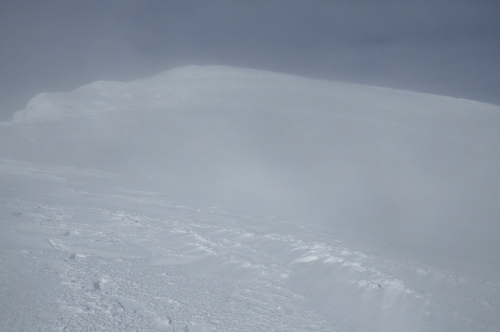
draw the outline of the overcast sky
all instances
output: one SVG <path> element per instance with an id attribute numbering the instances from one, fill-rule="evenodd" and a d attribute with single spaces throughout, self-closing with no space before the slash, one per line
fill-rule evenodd
<path id="1" fill-rule="evenodd" d="M 254 68 L 319 78 L 383 86 L 452 96 L 500 104 L 500 0 L 369 1 L 299 0 L 225 0 L 42 0 L 0 0 L 0 120 L 8 120 L 16 110 L 24 108 L 31 97 L 44 91 L 67 91 L 97 80 L 131 80 L 145 77 L 179 66 L 193 64 L 205 65 L 214 64 Z"/>

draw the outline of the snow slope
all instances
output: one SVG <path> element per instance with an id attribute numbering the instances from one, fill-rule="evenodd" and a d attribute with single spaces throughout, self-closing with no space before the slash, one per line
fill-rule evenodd
<path id="1" fill-rule="evenodd" d="M 253 70 L 214 66 L 204 67 L 189 66 L 172 70 L 145 80 L 126 83 L 96 82 L 67 93 L 47 93 L 36 96 L 12 121 L 0 125 L 0 251 L 0 329 L 8 331 L 169 330 L 180 331 L 498 331 L 500 327 L 500 270 L 499 179 L 500 107 L 466 100 L 333 82 L 327 82 Z"/>

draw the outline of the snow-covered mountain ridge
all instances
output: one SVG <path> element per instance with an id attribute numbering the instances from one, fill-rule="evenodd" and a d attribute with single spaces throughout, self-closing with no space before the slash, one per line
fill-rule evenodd
<path id="1" fill-rule="evenodd" d="M 477 251 L 486 256 L 497 241 L 500 189 L 499 176 L 500 110 L 498 106 L 450 98 L 340 83 L 314 80 L 254 70 L 215 66 L 204 67 L 190 66 L 172 70 L 148 79 L 126 83 L 96 82 L 67 93 L 47 93 L 36 96 L 25 110 L 16 113 L 12 125 L 4 128 L 1 149 L 9 156 L 27 160 L 96 168 L 126 175 L 130 181 L 142 188 L 164 191 L 174 190 L 185 198 L 238 211 L 280 216 L 287 218 L 319 220 L 340 230 L 374 234 L 386 241 L 397 239 L 421 247 L 443 243 L 464 254 Z M 461 237 L 473 241 L 476 248 L 465 249 Z"/>
<path id="2" fill-rule="evenodd" d="M 96 82 L 69 92 L 40 94 L 0 128 L 0 195 L 3 225 L 2 252 L 2 285 L 13 285 L 15 276 L 47 280 L 47 296 L 39 292 L 37 303 L 60 292 L 61 309 L 51 307 L 49 315 L 62 316 L 43 326 L 82 330 L 100 325 L 116 331 L 126 323 L 136 328 L 200 331 L 237 330 L 252 330 L 343 331 L 498 330 L 499 287 L 500 213 L 500 107 L 466 100 L 343 83 L 322 81 L 254 70 L 216 66 L 178 68 L 147 79 L 130 82 Z M 3 287 L 1 297 L 29 306 Z M 45 270 L 58 275 L 63 285 L 53 282 Z M 197 304 L 196 293 L 214 295 Z M 14 322 L 11 310 L 4 310 L 8 322 Z M 142 278 L 127 274 L 122 264 Z M 34 270 L 36 278 L 22 271 Z M 232 318 L 222 316 L 231 309 Z"/>
<path id="3" fill-rule="evenodd" d="M 87 97 L 93 98 L 92 109 L 101 111 L 110 110 L 133 110 L 134 107 L 147 105 L 152 109 L 163 109 L 174 106 L 183 101 L 191 103 L 213 99 L 224 92 L 226 98 L 239 88 L 247 88 L 247 95 L 260 90 L 271 89 L 287 90 L 305 95 L 309 93 L 323 94 L 323 98 L 330 96 L 331 107 L 342 102 L 365 104 L 373 106 L 374 102 L 358 100 L 366 94 L 380 98 L 384 95 L 391 102 L 385 104 L 380 108 L 396 112 L 411 113 L 416 111 L 416 115 L 431 117 L 447 117 L 447 121 L 455 118 L 464 119 L 471 110 L 478 112 L 498 112 L 498 106 L 469 100 L 393 89 L 338 82 L 310 79 L 289 75 L 256 70 L 219 66 L 188 66 L 170 70 L 147 79 L 129 82 L 99 81 L 75 89 L 68 97 L 68 93 L 41 93 L 32 99 L 25 110 L 18 111 L 14 116 L 14 121 L 59 119 L 63 116 L 86 111 L 84 105 L 90 106 Z M 416 110 L 397 108 L 404 98 L 409 99 L 427 99 L 433 106 Z M 438 107 L 446 103 L 453 106 L 453 110 Z M 236 103 L 241 106 L 241 100 L 237 98 Z M 224 103 L 231 102 L 230 98 L 224 100 Z"/>

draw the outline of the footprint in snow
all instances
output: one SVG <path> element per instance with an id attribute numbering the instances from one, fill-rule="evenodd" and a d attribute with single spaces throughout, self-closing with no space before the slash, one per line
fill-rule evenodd
<path id="1" fill-rule="evenodd" d="M 117 302 L 123 309 L 138 313 L 142 311 L 143 307 L 143 306 L 140 302 L 130 299 L 119 299 Z M 94 288 L 96 284 L 96 282 L 95 281 L 94 284 Z M 98 281 L 97 284 L 98 285 L 99 285 Z"/>
<path id="2" fill-rule="evenodd" d="M 58 239 L 48 239 L 49 244 L 54 248 L 60 250 L 66 250 L 67 246 L 64 243 L 64 242 Z"/>
<path id="3" fill-rule="evenodd" d="M 200 323 L 190 322 L 190 323 L 185 329 L 186 332 L 210 332 L 215 331 L 215 325 L 210 323 Z"/>
<path id="4" fill-rule="evenodd" d="M 62 275 L 66 273 L 68 269 L 68 266 L 65 265 L 58 262 L 50 262 L 47 266 L 47 268 L 60 275 Z"/>
<path id="5" fill-rule="evenodd" d="M 169 326 L 171 322 L 170 318 L 166 317 L 167 318 L 160 317 L 155 313 L 144 309 L 143 304 L 138 301 L 131 299 L 119 299 L 117 302 L 121 307 L 127 311 L 132 311 L 130 312 L 136 313 L 146 318 L 154 320 L 159 327 L 165 327 Z"/>
<path id="6" fill-rule="evenodd" d="M 67 260 L 72 261 L 74 261 L 82 259 L 86 257 L 86 255 L 82 254 L 72 253 L 68 258 Z"/>
<path id="7" fill-rule="evenodd" d="M 103 277 L 105 278 L 102 278 L 93 282 L 93 290 L 96 291 L 104 291 L 112 287 L 114 285 L 113 284 L 110 279 Z M 126 309 L 128 308 L 120 302 L 119 300 L 118 302 L 119 304 Z M 132 301 L 130 300 L 122 300 L 125 301 Z"/>

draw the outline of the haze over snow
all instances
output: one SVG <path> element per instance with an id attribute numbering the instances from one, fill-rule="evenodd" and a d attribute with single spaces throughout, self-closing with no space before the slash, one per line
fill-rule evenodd
<path id="1" fill-rule="evenodd" d="M 500 169 L 499 154 L 500 107 L 467 100 L 366 86 L 308 79 L 262 71 L 218 66 L 177 68 L 147 79 L 127 83 L 98 81 L 69 92 L 40 94 L 0 128 L 2 239 L 0 304 L 5 329 L 28 330 L 37 324 L 48 330 L 56 328 L 122 330 L 126 326 L 136 329 L 165 329 L 197 331 L 260 331 L 272 329 L 286 331 L 459 331 L 500 329 L 499 230 Z M 14 306 L 24 308 L 15 319 Z M 34 289 L 39 279 L 47 285 Z"/>

